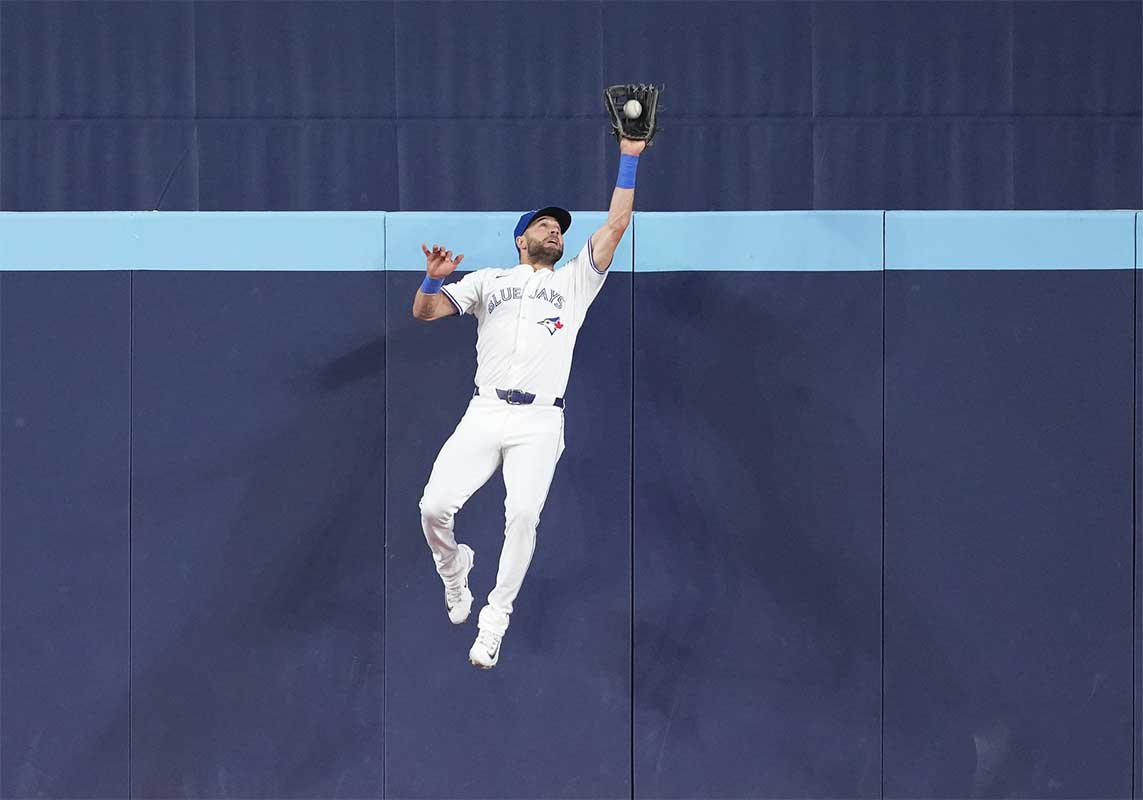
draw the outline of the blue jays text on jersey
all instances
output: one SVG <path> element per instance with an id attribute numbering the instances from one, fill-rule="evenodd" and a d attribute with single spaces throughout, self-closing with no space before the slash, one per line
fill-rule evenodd
<path id="1" fill-rule="evenodd" d="M 422 528 L 446 588 L 453 588 L 474 562 L 468 546 L 468 565 L 455 557 L 462 552 L 453 530 L 454 519 L 469 497 L 502 467 L 505 489 L 505 529 L 495 586 L 479 616 L 480 629 L 502 636 L 507 629 L 514 604 L 535 550 L 536 530 L 554 472 L 564 448 L 564 397 L 577 336 L 588 310 L 606 280 L 607 270 L 596 269 L 589 240 L 578 254 L 560 269 L 537 269 L 525 262 L 508 269 L 481 268 L 440 289 L 461 317 L 470 313 L 477 321 L 475 392 L 459 425 L 440 450 L 420 503 Z M 504 390 L 534 395 L 531 403 L 510 402 Z"/>
<path id="2" fill-rule="evenodd" d="M 477 368 L 474 380 L 477 387 L 489 387 L 562 397 L 567 385 L 575 343 L 588 309 L 606 280 L 607 271 L 595 268 L 590 241 L 560 269 L 535 269 L 527 263 L 504 269 L 490 268 L 476 270 L 441 288 L 442 294 L 453 303 L 459 315 L 473 314 L 477 322 Z"/>
<path id="3" fill-rule="evenodd" d="M 521 299 L 523 290 L 521 287 L 508 287 L 494 291 L 488 298 L 487 313 L 491 314 L 503 303 Z M 549 301 L 557 310 L 563 309 L 565 300 L 563 295 L 553 289 L 549 290 L 541 286 L 528 295 L 526 299 L 537 299 Z"/>

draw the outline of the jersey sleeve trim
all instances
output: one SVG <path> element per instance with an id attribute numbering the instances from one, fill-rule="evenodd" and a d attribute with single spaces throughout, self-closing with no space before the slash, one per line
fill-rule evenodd
<path id="1" fill-rule="evenodd" d="M 594 261 L 593 248 L 593 243 L 591 238 L 589 236 L 587 248 L 588 251 L 589 263 L 593 271 L 600 275 L 605 275 L 606 271 L 597 269 Z"/>
<path id="2" fill-rule="evenodd" d="M 441 293 L 444 294 L 456 309 L 459 316 L 463 316 L 465 312 L 452 296 L 446 288 L 442 286 Z"/>

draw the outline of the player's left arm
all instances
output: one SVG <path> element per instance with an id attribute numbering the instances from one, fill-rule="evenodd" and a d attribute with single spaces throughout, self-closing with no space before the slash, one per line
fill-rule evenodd
<path id="1" fill-rule="evenodd" d="M 634 205 L 634 195 L 635 171 L 639 158 L 646 146 L 646 141 L 622 138 L 619 143 L 621 157 L 620 172 L 611 200 L 607 219 L 601 228 L 592 234 L 590 242 L 593 264 L 597 271 L 604 272 L 610 267 L 615 250 L 630 223 Z"/>

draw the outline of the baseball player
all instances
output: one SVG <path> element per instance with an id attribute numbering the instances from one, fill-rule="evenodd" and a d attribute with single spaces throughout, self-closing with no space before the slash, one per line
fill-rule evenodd
<path id="1" fill-rule="evenodd" d="M 563 451 L 563 395 L 568 381 L 574 345 L 588 309 L 606 279 L 615 249 L 631 221 L 637 164 L 647 142 L 620 137 L 620 167 L 606 222 L 594 232 L 579 253 L 558 271 L 553 268 L 563 255 L 564 235 L 571 224 L 571 213 L 554 205 L 522 214 L 514 230 L 519 263 L 513 267 L 480 269 L 445 287 L 442 281 L 456 270 L 464 257 L 440 245 L 422 246 L 428 273 L 414 299 L 413 316 L 426 321 L 471 313 L 477 320 L 477 352 L 476 389 L 465 414 L 440 451 L 420 502 L 423 531 L 445 588 L 445 603 L 450 621 L 460 625 L 469 617 L 473 601 L 467 578 L 475 563 L 473 548 L 456 542 L 453 519 L 469 498 L 501 467 L 506 488 L 505 533 L 495 586 L 478 617 L 479 632 L 468 656 L 472 665 L 489 670 L 497 664 L 510 616 L 534 552 L 537 527 L 557 462 Z"/>

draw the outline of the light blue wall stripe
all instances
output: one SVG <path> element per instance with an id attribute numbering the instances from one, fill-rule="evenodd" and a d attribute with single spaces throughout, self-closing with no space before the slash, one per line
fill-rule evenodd
<path id="1" fill-rule="evenodd" d="M 1039 211 L 1021 212 L 945 211 L 890 211 L 886 217 L 886 269 L 979 270 L 1129 269 L 1134 267 L 1134 211 Z"/>
<path id="2" fill-rule="evenodd" d="M 636 214 L 636 272 L 678 271 L 881 271 L 883 263 L 883 211 L 783 211 L 779 212 L 704 212 L 690 213 L 646 212 Z"/>
<path id="3" fill-rule="evenodd" d="M 460 270 L 467 271 L 489 267 L 509 267 L 517 264 L 513 233 L 521 212 L 391 212 L 386 217 L 387 269 L 395 271 L 425 271 L 425 259 L 421 249 L 421 243 L 442 245 L 464 255 Z M 571 226 L 565 235 L 564 263 L 578 253 L 592 233 L 606 221 L 606 212 L 573 212 Z M 617 248 L 611 269 L 624 272 L 631 272 L 633 236 L 630 227 Z"/>
<path id="4" fill-rule="evenodd" d="M 282 270 L 366 271 L 384 269 L 384 212 L 54 212 L 40 213 L 0 212 L 0 269 L 15 270 Z"/>
<path id="5" fill-rule="evenodd" d="M 1128 269 L 1135 266 L 1135 250 L 1143 251 L 1143 222 L 1136 211 L 1031 212 L 802 211 L 796 212 L 639 212 L 617 252 L 613 269 L 630 272 L 634 261 L 640 271 L 864 271 L 889 269 Z M 512 266 L 515 212 L 90 212 L 0 212 L 0 270 L 310 270 L 355 271 L 388 269 L 419 272 L 425 267 L 420 242 L 439 242 L 466 254 L 463 269 Z M 605 212 L 575 212 L 564 252 L 569 259 L 605 220 Z"/>

